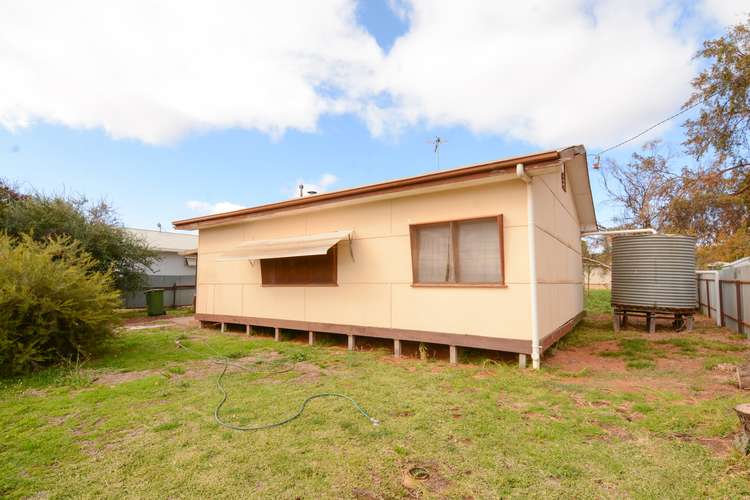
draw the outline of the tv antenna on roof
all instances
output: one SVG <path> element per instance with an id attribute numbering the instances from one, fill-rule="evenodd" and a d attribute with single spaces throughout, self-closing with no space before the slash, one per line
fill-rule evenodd
<path id="1" fill-rule="evenodd" d="M 433 145 L 433 150 L 436 156 L 436 163 L 438 170 L 440 167 L 440 159 L 439 154 L 440 150 L 440 146 L 448 141 L 444 139 L 439 136 L 435 136 L 435 138 L 426 142 Z"/>

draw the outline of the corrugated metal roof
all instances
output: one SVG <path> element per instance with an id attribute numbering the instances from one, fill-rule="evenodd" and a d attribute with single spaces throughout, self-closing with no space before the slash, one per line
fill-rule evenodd
<path id="1" fill-rule="evenodd" d="M 180 252 L 188 250 L 196 249 L 198 245 L 198 237 L 197 235 L 133 228 L 126 228 L 126 230 L 143 240 L 152 248 L 159 251 Z"/>

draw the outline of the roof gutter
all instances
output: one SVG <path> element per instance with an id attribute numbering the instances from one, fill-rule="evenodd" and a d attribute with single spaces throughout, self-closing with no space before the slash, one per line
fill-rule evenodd
<path id="1" fill-rule="evenodd" d="M 626 235 L 649 234 L 658 234 L 657 230 L 652 228 L 645 228 L 641 229 L 635 229 L 615 230 L 611 230 L 588 232 L 581 233 L 581 237 L 598 236 L 605 236 Z"/>
<path id="2" fill-rule="evenodd" d="M 530 285 L 531 319 L 532 347 L 531 357 L 532 359 L 532 366 L 535 370 L 540 368 L 540 337 L 539 328 L 538 305 L 537 276 L 535 227 L 536 229 L 532 182 L 533 178 L 526 173 L 524 164 L 518 163 L 516 166 L 516 176 L 526 183 L 527 203 L 527 228 L 529 255 L 529 279 Z"/>

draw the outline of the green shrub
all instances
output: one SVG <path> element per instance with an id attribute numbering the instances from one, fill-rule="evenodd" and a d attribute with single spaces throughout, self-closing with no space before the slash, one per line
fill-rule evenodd
<path id="1" fill-rule="evenodd" d="M 146 243 L 123 228 L 113 208 L 104 202 L 92 204 L 82 197 L 70 196 L 54 196 L 38 193 L 22 195 L 0 182 L 0 230 L 18 239 L 24 234 L 30 234 L 35 240 L 43 242 L 53 236 L 69 236 L 79 243 L 83 249 L 95 259 L 93 270 L 104 273 L 110 271 L 115 287 L 122 291 L 139 290 L 145 283 L 144 270 L 151 267 L 158 256 Z"/>
<path id="2" fill-rule="evenodd" d="M 53 237 L 41 243 L 26 235 L 17 240 L 0 232 L 0 373 L 7 375 L 27 372 L 39 366 L 69 359 L 86 358 L 112 333 L 112 326 L 117 320 L 114 309 L 120 305 L 119 293 L 113 289 L 111 274 L 95 271 L 98 263 L 88 254 L 82 251 L 79 244 L 68 237 Z"/>

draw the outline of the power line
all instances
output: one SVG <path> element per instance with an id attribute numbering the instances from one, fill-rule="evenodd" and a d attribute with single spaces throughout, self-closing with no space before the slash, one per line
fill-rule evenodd
<path id="1" fill-rule="evenodd" d="M 598 161 L 603 154 L 620 147 L 642 136 L 650 131 L 671 120 L 702 104 L 712 96 L 707 96 L 706 98 L 699 101 L 662 120 L 654 124 L 635 135 L 616 144 L 598 152 L 589 155 L 597 158 L 596 164 L 598 165 Z"/>

